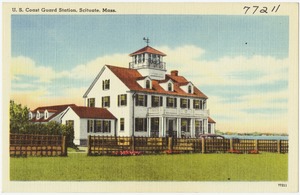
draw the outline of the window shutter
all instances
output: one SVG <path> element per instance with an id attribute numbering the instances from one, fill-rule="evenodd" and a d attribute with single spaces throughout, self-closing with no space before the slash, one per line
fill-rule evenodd
<path id="1" fill-rule="evenodd" d="M 143 106 L 147 107 L 147 95 L 144 95 L 145 105 Z"/>
<path id="2" fill-rule="evenodd" d="M 87 133 L 89 133 L 89 122 L 91 121 L 87 120 Z"/>
<path id="3" fill-rule="evenodd" d="M 108 131 L 110 134 L 111 130 L 111 121 L 108 121 Z"/>
<path id="4" fill-rule="evenodd" d="M 108 96 L 108 107 L 110 107 L 110 96 Z"/>
<path id="5" fill-rule="evenodd" d="M 135 106 L 138 106 L 138 96 L 140 95 L 136 95 L 135 98 Z"/>
<path id="6" fill-rule="evenodd" d="M 144 123 L 145 127 L 144 125 L 144 130 L 146 133 L 147 129 L 147 118 L 144 118 Z"/>
<path id="7" fill-rule="evenodd" d="M 108 79 L 108 89 L 110 89 L 110 79 Z"/>
<path id="8" fill-rule="evenodd" d="M 117 104 L 119 107 L 120 105 L 120 95 L 118 95 Z"/>
<path id="9" fill-rule="evenodd" d="M 188 99 L 188 109 L 190 109 L 190 99 Z"/>
<path id="10" fill-rule="evenodd" d="M 163 106 L 163 98 L 164 97 L 160 96 L 160 106 Z"/>
<path id="11" fill-rule="evenodd" d="M 105 81 L 103 79 L 102 84 L 102 90 L 104 90 Z"/>
<path id="12" fill-rule="evenodd" d="M 174 107 L 177 108 L 177 98 L 174 98 Z"/>
<path id="13" fill-rule="evenodd" d="M 125 94 L 125 104 L 124 104 L 126 107 L 127 103 L 127 94 Z"/>
<path id="14" fill-rule="evenodd" d="M 102 107 L 104 107 L 104 97 L 102 97 Z"/>

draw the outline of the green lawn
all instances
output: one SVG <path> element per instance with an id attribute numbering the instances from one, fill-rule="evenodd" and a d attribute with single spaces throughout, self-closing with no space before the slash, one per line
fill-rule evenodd
<path id="1" fill-rule="evenodd" d="M 287 181 L 288 177 L 288 154 L 265 153 L 256 155 L 244 154 L 191 154 L 169 155 L 153 155 L 135 156 L 119 157 L 107 156 L 89 157 L 82 153 L 72 153 L 67 157 L 38 157 L 16 158 L 10 158 L 10 180 L 16 180 L 29 181 L 46 180 L 51 181 L 55 180 L 78 181 L 174 181 L 267 181 Z"/>

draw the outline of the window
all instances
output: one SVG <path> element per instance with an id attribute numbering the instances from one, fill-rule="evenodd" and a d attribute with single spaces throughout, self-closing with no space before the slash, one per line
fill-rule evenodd
<path id="1" fill-rule="evenodd" d="M 93 120 L 88 120 L 87 123 L 87 133 L 93 132 L 94 122 Z"/>
<path id="2" fill-rule="evenodd" d="M 206 109 L 206 101 L 203 101 L 203 109 Z"/>
<path id="3" fill-rule="evenodd" d="M 88 101 L 88 107 L 95 107 L 95 98 L 89 98 Z"/>
<path id="4" fill-rule="evenodd" d="M 180 101 L 180 107 L 183 108 L 190 108 L 190 100 L 189 99 L 185 99 L 181 98 Z"/>
<path id="5" fill-rule="evenodd" d="M 202 101 L 200 100 L 193 100 L 193 108 L 196 109 L 202 109 Z"/>
<path id="6" fill-rule="evenodd" d="M 123 95 L 118 95 L 118 106 L 126 106 L 127 104 L 127 94 L 121 94 Z"/>
<path id="7" fill-rule="evenodd" d="M 147 118 L 135 118 L 135 131 L 138 132 L 147 132 Z"/>
<path id="8" fill-rule="evenodd" d="M 120 131 L 124 131 L 125 127 L 125 122 L 124 118 L 120 118 Z"/>
<path id="9" fill-rule="evenodd" d="M 48 113 L 49 112 L 45 111 L 45 119 L 49 118 L 48 117 Z"/>
<path id="10" fill-rule="evenodd" d="M 68 126 L 72 126 L 70 127 L 74 128 L 74 120 L 66 120 L 66 125 Z"/>
<path id="11" fill-rule="evenodd" d="M 159 96 L 151 96 L 151 106 L 153 107 L 157 107 L 162 106 L 163 101 L 163 97 Z"/>
<path id="12" fill-rule="evenodd" d="M 211 124 L 208 124 L 208 134 L 212 133 L 211 132 Z"/>
<path id="13" fill-rule="evenodd" d="M 146 88 L 149 89 L 150 89 L 150 81 L 148 80 L 146 80 Z"/>
<path id="14" fill-rule="evenodd" d="M 172 88 L 172 83 L 169 83 L 168 86 L 168 91 L 173 91 Z"/>
<path id="15" fill-rule="evenodd" d="M 30 121 L 33 117 L 33 115 L 30 111 L 29 115 L 29 119 Z"/>
<path id="16" fill-rule="evenodd" d="M 103 97 L 102 98 L 102 107 L 110 107 L 110 96 L 105 96 Z"/>
<path id="17" fill-rule="evenodd" d="M 145 106 L 146 108 L 147 104 L 147 95 L 136 95 L 136 104 L 135 102 L 136 106 Z"/>
<path id="18" fill-rule="evenodd" d="M 151 118 L 151 134 L 153 134 L 153 136 L 158 136 L 159 128 L 159 118 L 157 117 L 153 118 Z"/>
<path id="19" fill-rule="evenodd" d="M 177 99 L 175 98 L 167 97 L 167 107 L 170 108 L 176 108 L 177 106 Z"/>
<path id="20" fill-rule="evenodd" d="M 202 121 L 198 120 L 195 120 L 195 128 L 196 136 L 199 136 L 197 135 L 202 134 Z"/>
<path id="21" fill-rule="evenodd" d="M 106 133 L 110 133 L 111 131 L 111 122 L 106 120 L 107 121 L 103 121 L 103 132 Z"/>
<path id="22" fill-rule="evenodd" d="M 192 86 L 188 86 L 188 93 L 192 93 Z"/>
<path id="23" fill-rule="evenodd" d="M 87 132 L 90 133 L 110 133 L 111 131 L 111 121 L 105 120 L 88 120 L 87 123 Z"/>
<path id="24" fill-rule="evenodd" d="M 36 117 L 38 119 L 40 119 L 40 113 L 38 111 Z"/>
<path id="25" fill-rule="evenodd" d="M 182 118 L 181 121 L 181 131 L 184 132 L 190 132 L 190 125 L 189 127 L 190 123 L 190 119 Z"/>
<path id="26" fill-rule="evenodd" d="M 103 80 L 102 83 L 102 88 L 103 90 L 107 90 L 110 89 L 110 79 L 106 79 L 108 80 Z"/>
<path id="27" fill-rule="evenodd" d="M 102 121 L 100 120 L 95 120 L 94 124 L 95 124 L 94 132 L 96 133 L 101 132 L 103 132 L 102 127 Z"/>

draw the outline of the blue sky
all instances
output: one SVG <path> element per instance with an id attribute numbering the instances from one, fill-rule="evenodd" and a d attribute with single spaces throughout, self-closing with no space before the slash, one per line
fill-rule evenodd
<path id="1" fill-rule="evenodd" d="M 129 60 L 129 54 L 145 46 L 142 37 L 150 37 L 150 45 L 167 54 L 166 61 L 168 71 L 175 69 L 193 83 L 209 97 L 209 106 L 211 115 L 217 122 L 217 129 L 225 131 L 267 131 L 286 132 L 288 124 L 284 120 L 287 116 L 288 91 L 289 18 L 284 16 L 243 16 L 189 15 L 57 15 L 12 15 L 11 31 L 12 59 L 11 71 L 12 79 L 12 98 L 32 108 L 48 104 L 67 103 L 83 104 L 82 95 L 103 65 L 107 63 L 127 67 Z M 272 125 L 275 118 L 281 121 Z M 242 124 L 251 124 L 246 127 Z"/>

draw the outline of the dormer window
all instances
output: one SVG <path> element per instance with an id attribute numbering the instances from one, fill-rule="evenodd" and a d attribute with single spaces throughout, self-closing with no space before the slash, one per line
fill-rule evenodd
<path id="1" fill-rule="evenodd" d="M 172 88 L 172 83 L 168 83 L 168 91 L 173 91 Z"/>
<path id="2" fill-rule="evenodd" d="M 150 84 L 150 80 L 146 80 L 146 88 L 149 89 L 151 88 Z"/>
<path id="3" fill-rule="evenodd" d="M 188 87 L 188 93 L 192 93 L 192 86 L 190 84 Z"/>
<path id="4" fill-rule="evenodd" d="M 40 112 L 38 110 L 37 113 L 36 119 L 40 119 Z"/>
<path id="5" fill-rule="evenodd" d="M 33 115 L 31 111 L 29 114 L 29 119 L 30 121 L 33 117 Z"/>
<path id="6" fill-rule="evenodd" d="M 45 119 L 49 118 L 48 117 L 48 111 L 46 110 L 44 114 L 45 115 Z"/>

